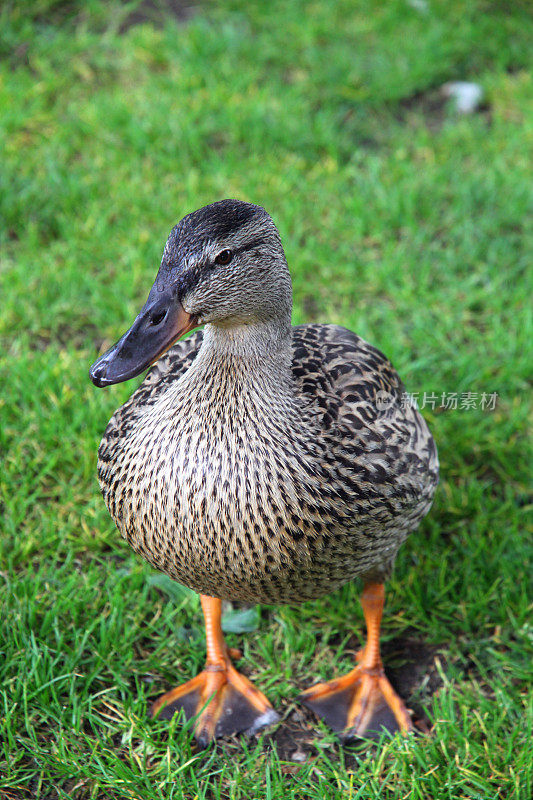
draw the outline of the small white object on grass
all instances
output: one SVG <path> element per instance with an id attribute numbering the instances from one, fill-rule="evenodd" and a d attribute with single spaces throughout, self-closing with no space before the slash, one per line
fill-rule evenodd
<path id="1" fill-rule="evenodd" d="M 427 0 L 407 0 L 408 5 L 414 9 L 422 13 L 427 13 L 429 10 L 429 6 Z"/>
<path id="2" fill-rule="evenodd" d="M 459 113 L 468 114 L 475 112 L 479 106 L 483 98 L 484 93 L 482 87 L 478 84 L 471 82 L 458 81 L 444 84 L 441 91 L 444 96 L 454 100 L 456 109 Z"/>
<path id="3" fill-rule="evenodd" d="M 297 750 L 292 753 L 290 757 L 291 761 L 294 761 L 302 763 L 306 761 L 308 757 L 308 754 L 304 752 L 301 748 L 298 748 Z"/>

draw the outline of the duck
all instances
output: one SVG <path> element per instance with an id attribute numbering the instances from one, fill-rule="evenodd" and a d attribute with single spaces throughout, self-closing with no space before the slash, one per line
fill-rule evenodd
<path id="1" fill-rule="evenodd" d="M 411 402 L 393 365 L 380 351 L 349 330 L 336 324 L 291 325 L 292 283 L 280 235 L 270 215 L 260 205 L 227 198 L 188 214 L 170 231 L 155 280 L 142 309 L 128 331 L 90 367 L 90 378 L 98 388 L 132 379 L 150 368 L 141 384 L 111 418 L 98 449 L 98 480 L 110 515 L 129 545 L 155 568 L 199 593 L 205 624 L 207 662 L 200 674 L 168 691 L 151 705 L 150 715 L 168 719 L 181 709 L 186 719 L 195 718 L 194 735 L 202 748 L 214 739 L 242 732 L 254 733 L 281 719 L 267 698 L 233 663 L 239 653 L 227 647 L 221 627 L 222 600 L 275 604 L 295 604 L 319 598 L 357 578 L 363 581 L 361 600 L 367 639 L 349 674 L 304 689 L 298 699 L 344 738 L 374 736 L 384 729 L 406 733 L 414 729 L 410 713 L 385 674 L 380 651 L 380 631 L 387 581 L 400 546 L 430 509 L 438 481 L 438 457 L 435 442 L 415 403 Z"/>

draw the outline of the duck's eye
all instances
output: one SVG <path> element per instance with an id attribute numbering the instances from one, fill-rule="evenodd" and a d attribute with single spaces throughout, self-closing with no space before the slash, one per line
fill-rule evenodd
<path id="1" fill-rule="evenodd" d="M 232 250 L 226 249 L 217 254 L 214 260 L 216 264 L 220 265 L 224 265 L 229 264 L 232 259 L 233 255 Z"/>

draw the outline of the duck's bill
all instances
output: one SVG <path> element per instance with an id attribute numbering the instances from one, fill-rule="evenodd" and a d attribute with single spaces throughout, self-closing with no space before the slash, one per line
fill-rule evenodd
<path id="1" fill-rule="evenodd" d="M 129 330 L 123 335 L 121 339 L 93 364 L 90 369 L 91 380 L 98 388 L 122 382 L 137 376 L 164 354 L 177 340 L 198 325 L 198 320 L 184 310 L 178 299 L 165 292 L 158 292 L 153 289 L 150 293 L 147 302 Z"/>

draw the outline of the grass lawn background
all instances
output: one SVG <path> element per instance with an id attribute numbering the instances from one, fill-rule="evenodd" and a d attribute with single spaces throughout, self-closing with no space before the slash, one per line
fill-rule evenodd
<path id="1" fill-rule="evenodd" d="M 134 6 L 42 0 L 32 4 L 7 2 L 0 11 L 0 117 L 2 158 L 0 164 L 0 378 L 1 520 L 0 601 L 0 796 L 4 798 L 143 798 L 291 798 L 528 798 L 532 791 L 531 617 L 528 611 L 531 548 L 526 531 L 528 507 L 527 380 L 531 354 L 531 173 L 533 114 L 530 53 L 533 28 L 529 3 L 449 2 L 223 2 L 158 14 L 156 22 L 132 26 Z M 298 607 L 262 607 L 255 631 L 228 635 L 230 645 L 244 648 L 242 667 L 286 717 L 277 734 L 196 750 L 188 729 L 146 719 L 147 701 L 201 669 L 204 658 L 203 624 L 196 596 L 161 578 L 128 549 L 115 530 L 98 491 L 95 470 L 98 441 L 111 414 L 132 392 L 133 382 L 100 392 L 88 382 L 88 364 L 130 325 L 152 282 L 169 229 L 187 212 L 225 196 L 264 204 L 280 228 L 294 282 L 294 322 L 336 322 L 351 328 L 386 352 L 413 393 L 469 392 L 499 393 L 495 411 L 424 409 L 439 448 L 443 475 L 433 511 L 401 551 L 388 590 L 383 632 L 386 666 L 412 708 L 432 726 L 432 735 L 341 746 L 330 732 L 307 715 L 295 716 L 298 689 L 349 669 L 364 632 L 356 583 L 323 600 Z M 480 82 L 487 102 L 477 114 L 463 118 L 443 103 L 438 87 L 457 78 Z M 294 750 L 306 753 L 304 764 L 291 758 Z"/>

